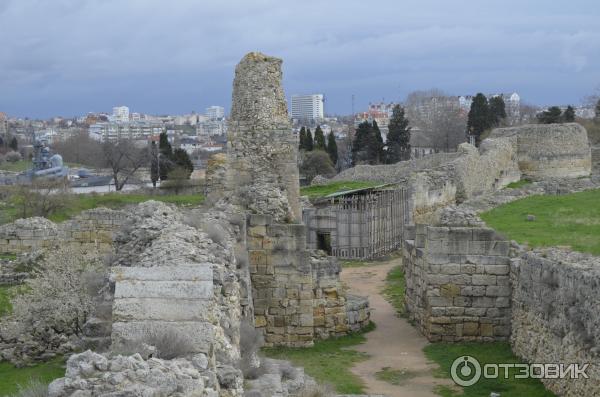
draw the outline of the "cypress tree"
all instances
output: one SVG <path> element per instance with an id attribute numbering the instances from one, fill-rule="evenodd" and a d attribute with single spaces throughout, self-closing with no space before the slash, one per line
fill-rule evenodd
<path id="1" fill-rule="evenodd" d="M 159 157 L 158 149 L 156 144 L 157 143 L 153 141 L 152 140 L 150 152 L 151 150 L 151 162 L 150 169 L 151 181 L 153 185 L 153 187 L 156 187 L 156 184 L 159 179 L 159 162 L 158 155 Z"/>
<path id="2" fill-rule="evenodd" d="M 318 125 L 315 131 L 314 144 L 314 149 L 317 150 L 325 150 L 326 148 L 325 143 L 325 139 L 324 134 L 320 126 L 321 125 Z"/>
<path id="3" fill-rule="evenodd" d="M 595 109 L 595 121 L 600 122 L 600 98 L 597 102 Z"/>
<path id="4" fill-rule="evenodd" d="M 365 120 L 364 122 L 360 123 L 356 131 L 352 147 L 352 160 L 354 165 L 362 163 L 371 164 L 376 164 L 378 163 L 381 147 L 379 139 L 377 138 L 372 124 Z"/>
<path id="5" fill-rule="evenodd" d="M 305 149 L 306 131 L 304 126 L 302 127 L 301 128 L 299 134 L 299 150 L 305 150 Z"/>
<path id="6" fill-rule="evenodd" d="M 470 134 L 475 136 L 476 140 L 476 145 L 479 145 L 481 139 L 481 135 L 483 132 L 491 127 L 491 120 L 488 102 L 486 97 L 482 93 L 478 93 L 473 99 L 468 116 L 467 128 Z"/>
<path id="7" fill-rule="evenodd" d="M 327 144 L 327 153 L 328 153 L 332 163 L 334 166 L 337 164 L 338 156 L 338 150 L 336 141 L 332 130 L 331 130 L 328 135 Z"/>
<path id="8" fill-rule="evenodd" d="M 17 151 L 18 149 L 18 142 L 16 137 L 13 137 L 11 141 L 10 142 L 9 146 L 13 151 Z"/>
<path id="9" fill-rule="evenodd" d="M 506 118 L 507 116 L 505 108 L 505 103 L 502 97 L 498 96 L 490 98 L 489 102 L 490 122 L 491 126 L 498 126 L 502 120 Z"/>
<path id="10" fill-rule="evenodd" d="M 384 144 L 381 132 L 376 121 L 373 119 L 372 126 L 373 136 L 374 140 L 371 145 L 370 150 L 370 156 L 373 164 L 379 164 L 383 158 L 383 152 Z"/>
<path id="11" fill-rule="evenodd" d="M 180 148 L 173 151 L 172 160 L 175 166 L 182 169 L 186 170 L 188 174 L 186 178 L 189 178 L 194 168 L 193 164 L 185 150 Z"/>
<path id="12" fill-rule="evenodd" d="M 399 161 L 410 159 L 410 133 L 409 121 L 405 116 L 405 110 L 399 105 L 394 105 L 393 112 L 388 127 L 386 163 L 395 163 Z"/>
<path id="13" fill-rule="evenodd" d="M 565 122 L 574 122 L 575 120 L 575 111 L 573 107 L 569 105 L 566 109 L 563 114 L 563 118 Z"/>
<path id="14" fill-rule="evenodd" d="M 305 150 L 308 151 L 312 151 L 314 147 L 312 132 L 311 133 L 310 128 L 307 128 L 306 130 L 305 145 Z"/>
<path id="15" fill-rule="evenodd" d="M 165 156 L 170 157 L 171 157 L 172 153 L 172 147 L 168 140 L 168 137 L 166 132 L 162 132 L 159 136 L 159 152 Z"/>

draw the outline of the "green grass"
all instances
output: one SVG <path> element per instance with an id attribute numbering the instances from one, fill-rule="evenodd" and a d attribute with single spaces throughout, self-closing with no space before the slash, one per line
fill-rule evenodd
<path id="1" fill-rule="evenodd" d="M 481 218 L 491 227 L 520 243 L 526 243 L 532 247 L 568 246 L 577 251 L 600 255 L 600 200 L 600 190 L 590 190 L 588 191 L 558 196 L 532 196 L 506 204 L 481 214 Z M 527 221 L 527 214 L 536 216 L 535 221 Z"/>
<path id="2" fill-rule="evenodd" d="M 505 188 L 510 188 L 514 189 L 522 187 L 532 183 L 530 180 L 525 179 L 521 179 L 521 180 L 514 182 L 509 183 Z"/>
<path id="3" fill-rule="evenodd" d="M 338 181 L 340 182 L 335 182 L 325 185 L 307 186 L 300 188 L 300 194 L 303 196 L 308 196 L 311 200 L 323 197 L 328 195 L 334 193 L 351 190 L 371 187 L 381 185 L 381 183 L 370 181 Z"/>
<path id="4" fill-rule="evenodd" d="M 484 364 L 493 363 L 497 364 L 506 363 L 522 363 L 512 352 L 508 343 L 502 342 L 492 343 L 435 343 L 425 347 L 424 352 L 427 357 L 440 365 L 440 369 L 436 376 L 450 378 L 450 369 L 453 361 L 460 356 L 468 355 L 476 358 L 481 363 L 482 369 Z M 551 397 L 555 395 L 546 390 L 541 382 L 536 379 L 514 379 L 514 371 L 510 371 L 509 379 L 500 378 L 496 379 L 487 379 L 482 377 L 475 385 L 463 388 L 456 386 L 462 392 L 446 387 L 437 387 L 436 393 L 444 397 L 476 397 L 489 396 L 491 392 L 500 393 L 502 397 Z"/>
<path id="5" fill-rule="evenodd" d="M 64 358 L 58 357 L 48 362 L 35 365 L 31 367 L 16 368 L 11 364 L 7 362 L 0 362 L 0 396 L 7 396 L 18 391 L 18 385 L 24 386 L 32 379 L 38 379 L 45 383 L 49 383 L 53 380 L 64 376 L 65 373 Z"/>
<path id="6" fill-rule="evenodd" d="M 105 194 L 88 194 L 70 195 L 70 201 L 66 207 L 48 216 L 49 219 L 55 222 L 62 222 L 71 218 L 83 211 L 99 207 L 105 207 L 113 209 L 118 209 L 131 204 L 137 204 L 149 200 L 153 200 L 180 205 L 198 205 L 203 202 L 204 198 L 201 194 L 179 195 L 170 194 L 165 195 L 131 194 L 114 192 Z M 18 215 L 18 211 L 13 207 L 7 206 L 2 209 L 6 217 L 2 220 L 7 223 L 14 221 Z"/>
<path id="7" fill-rule="evenodd" d="M 353 350 L 352 347 L 360 344 L 365 341 L 364 333 L 368 332 L 374 329 L 376 325 L 372 324 L 362 332 L 342 337 L 319 341 L 316 341 L 313 347 L 305 348 L 292 348 L 276 347 L 262 349 L 266 356 L 273 358 L 289 360 L 297 366 L 303 367 L 306 373 L 316 379 L 319 383 L 330 384 L 339 394 L 364 394 L 364 386 L 361 380 L 349 370 L 356 362 L 366 359 L 366 355 Z"/>
<path id="8" fill-rule="evenodd" d="M 383 291 L 384 296 L 395 308 L 399 316 L 403 317 L 406 315 L 405 302 L 404 298 L 406 285 L 403 269 L 400 265 L 391 269 L 386 278 L 386 285 Z"/>
<path id="9" fill-rule="evenodd" d="M 17 172 L 21 172 L 26 170 L 32 167 L 32 163 L 31 161 L 23 160 L 19 160 L 21 161 L 13 162 L 8 162 L 6 161 L 1 164 L 0 165 L 0 170 L 4 171 Z"/>
<path id="10" fill-rule="evenodd" d="M 17 258 L 16 254 L 10 253 L 0 253 L 0 260 L 14 260 Z"/>

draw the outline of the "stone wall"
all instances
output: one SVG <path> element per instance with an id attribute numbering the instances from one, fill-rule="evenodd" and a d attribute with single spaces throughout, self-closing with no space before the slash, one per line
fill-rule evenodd
<path id="1" fill-rule="evenodd" d="M 104 208 L 98 208 L 83 212 L 71 220 L 58 224 L 52 222 L 45 218 L 36 217 L 17 220 L 12 223 L 0 226 L 0 253 L 21 253 L 30 252 L 37 249 L 46 249 L 61 244 L 91 245 L 102 250 L 111 250 L 113 233 L 120 228 L 127 218 L 127 214 L 122 211 L 117 211 Z"/>
<path id="2" fill-rule="evenodd" d="M 306 346 L 312 345 L 315 338 L 324 338 L 347 333 L 349 326 L 346 310 L 346 299 L 339 278 L 340 267 L 335 258 L 325 256 L 321 251 L 311 251 L 306 249 L 306 235 L 305 226 L 301 224 L 275 224 L 270 216 L 262 215 L 250 215 L 247 232 L 247 243 L 251 274 L 256 327 L 263 330 L 267 345 Z"/>
<path id="3" fill-rule="evenodd" d="M 506 340 L 510 334 L 510 298 L 511 290 L 509 280 L 509 243 L 497 237 L 492 229 L 479 227 L 417 225 L 411 238 L 404 241 L 403 254 L 406 282 L 406 304 L 409 315 L 424 335 L 431 341 L 478 341 Z"/>
<path id="4" fill-rule="evenodd" d="M 584 127 L 576 123 L 568 123 L 564 124 L 535 124 L 516 127 L 495 129 L 490 137 L 511 137 L 516 138 L 516 147 L 519 167 L 524 176 L 530 179 L 559 178 L 570 178 L 590 175 L 591 169 L 591 153 L 587 133 Z"/>
<path id="5" fill-rule="evenodd" d="M 511 343 L 514 353 L 530 362 L 535 363 L 591 364 L 588 373 L 590 379 L 573 380 L 569 379 L 543 379 L 544 385 L 558 395 L 567 397 L 600 395 L 600 314 L 597 309 L 600 305 L 600 258 L 576 253 L 569 253 L 555 249 L 550 249 L 542 251 L 523 252 L 512 261 L 511 271 L 513 289 L 512 328 Z"/>

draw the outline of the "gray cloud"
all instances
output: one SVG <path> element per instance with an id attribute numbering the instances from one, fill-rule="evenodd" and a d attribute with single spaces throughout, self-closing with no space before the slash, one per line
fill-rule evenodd
<path id="1" fill-rule="evenodd" d="M 247 51 L 258 50 L 284 58 L 285 87 L 288 94 L 318 91 L 327 96 L 326 110 L 348 114 L 351 94 L 356 94 L 358 108 L 383 97 L 390 100 L 402 99 L 410 90 L 438 87 L 454 94 L 518 90 L 526 100 L 542 104 L 559 103 L 576 103 L 600 83 L 597 66 L 600 62 L 600 8 L 596 1 L 571 1 L 568 7 L 539 0 L 527 2 L 508 0 L 500 2 L 464 1 L 403 1 L 381 0 L 375 3 L 347 1 L 278 1 L 274 0 L 213 2 L 188 0 L 0 0 L 0 109 L 10 114 L 47 117 L 56 114 L 71 115 L 108 109 L 115 104 L 128 104 L 133 110 L 152 113 L 176 113 L 202 109 L 211 104 L 229 105 L 233 70 L 236 63 Z"/>

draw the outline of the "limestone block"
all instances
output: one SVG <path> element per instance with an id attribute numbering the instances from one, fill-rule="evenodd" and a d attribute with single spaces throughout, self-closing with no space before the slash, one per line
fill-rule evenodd
<path id="1" fill-rule="evenodd" d="M 111 268 L 111 281 L 116 282 L 126 280 L 155 281 L 183 281 L 187 280 L 202 281 L 213 281 L 213 271 L 211 265 L 207 263 L 199 264 L 183 264 L 175 266 L 139 267 L 126 267 L 116 266 Z"/>
<path id="2" fill-rule="evenodd" d="M 115 299 L 124 298 L 165 298 L 169 299 L 173 298 L 178 299 L 208 299 L 213 297 L 213 286 L 212 281 L 148 281 L 124 280 L 115 284 Z"/>
<path id="3" fill-rule="evenodd" d="M 122 341 L 129 341 L 142 340 L 148 334 L 162 330 L 168 329 L 175 326 L 177 331 L 189 338 L 193 345 L 193 352 L 209 353 L 214 343 L 214 329 L 211 324 L 203 322 L 179 322 L 175 323 L 168 321 L 133 321 L 129 322 L 117 322 L 113 323 L 112 332 L 112 339 L 113 343 L 119 343 Z"/>
<path id="4" fill-rule="evenodd" d="M 113 321 L 157 320 L 180 321 L 206 321 L 211 317 L 212 300 L 188 299 L 141 298 L 122 298 L 114 301 L 113 308 Z"/>

